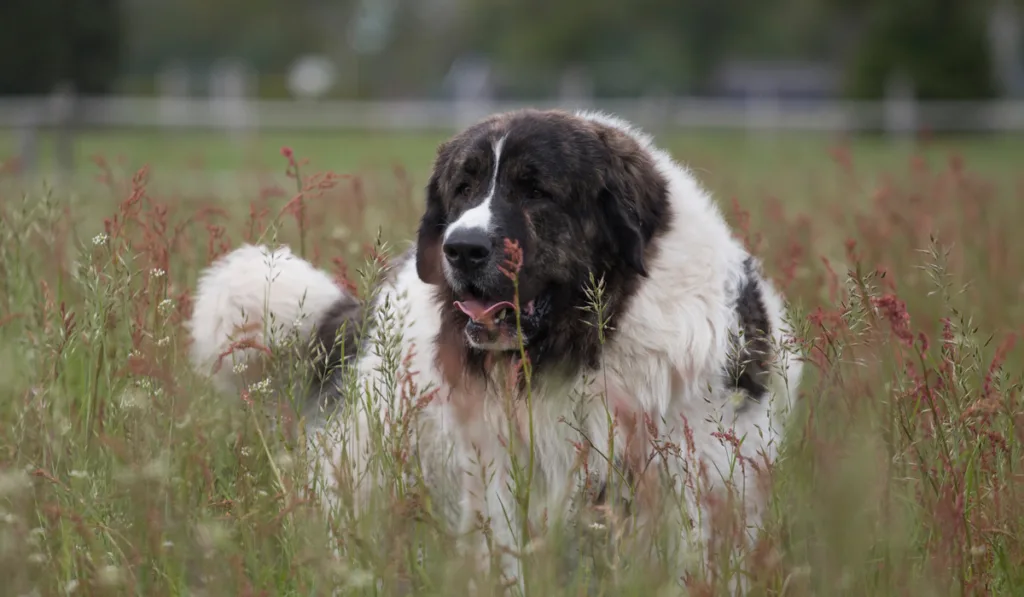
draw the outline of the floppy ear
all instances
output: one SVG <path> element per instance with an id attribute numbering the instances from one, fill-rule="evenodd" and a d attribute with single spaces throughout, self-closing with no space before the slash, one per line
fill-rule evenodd
<path id="1" fill-rule="evenodd" d="M 426 190 L 426 209 L 421 218 L 418 230 L 416 253 L 416 265 L 419 278 L 427 284 L 436 285 L 442 282 L 440 241 L 446 224 L 444 209 L 440 194 L 439 174 L 436 169 L 429 180 Z"/>
<path id="2" fill-rule="evenodd" d="M 625 262 L 641 276 L 647 276 L 645 257 L 646 249 L 660 220 L 667 216 L 667 182 L 657 170 L 652 156 L 638 144 L 636 140 L 621 131 L 602 125 L 598 127 L 598 134 L 609 152 L 609 166 L 605 173 L 601 205 L 618 245 L 620 255 Z"/>
<path id="3" fill-rule="evenodd" d="M 442 179 L 448 169 L 454 143 L 451 139 L 438 145 L 432 172 L 426 187 L 426 206 L 419 225 L 416 252 L 416 265 L 419 278 L 427 284 L 438 285 L 443 281 L 441 266 L 441 238 L 447 225 L 445 209 L 442 198 Z"/>

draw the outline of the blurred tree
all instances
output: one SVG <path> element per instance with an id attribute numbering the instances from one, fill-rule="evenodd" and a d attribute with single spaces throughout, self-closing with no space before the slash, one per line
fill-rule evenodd
<path id="1" fill-rule="evenodd" d="M 467 21 L 463 10 L 466 0 L 391 0 L 386 3 L 376 0 L 348 0 L 352 5 L 345 15 L 348 26 L 346 48 L 357 71 L 354 92 L 358 97 L 420 97 L 438 92 L 446 73 L 459 54 L 473 48 L 468 42 L 466 32 L 472 29 L 474 24 Z M 380 37 L 375 44 L 367 44 L 357 31 L 358 18 L 366 19 L 369 7 L 374 7 L 372 22 Z M 363 26 L 370 24 L 364 19 Z"/>
<path id="2" fill-rule="evenodd" d="M 845 61 L 849 94 L 859 97 L 880 97 L 891 74 L 899 71 L 911 79 L 921 97 L 983 97 L 993 92 L 984 19 L 993 0 L 778 0 L 772 3 L 741 0 L 386 0 L 93 0 L 0 0 L 0 94 L 46 92 L 63 78 L 92 93 L 110 89 L 115 76 L 129 74 L 134 90 L 152 90 L 156 74 L 172 62 L 190 67 L 201 86 L 207 66 L 226 57 L 240 60 L 259 72 L 261 93 L 282 96 L 287 68 L 297 57 L 310 52 L 324 52 L 339 64 L 337 93 L 357 97 L 418 96 L 436 94 L 451 64 L 460 57 L 483 56 L 493 64 L 499 94 L 532 98 L 556 92 L 566 72 L 585 73 L 595 93 L 605 96 L 629 96 L 647 93 L 700 93 L 710 90 L 720 65 L 729 60 Z M 352 35 L 368 18 L 382 29 L 371 44 L 364 35 Z"/>
<path id="3" fill-rule="evenodd" d="M 71 83 L 79 93 L 98 94 L 109 92 L 116 83 L 122 64 L 122 50 L 123 22 L 119 0 L 93 0 L 86 2 L 71 0 L 0 1 L 0 95 L 40 94 L 49 92 L 62 83 Z"/>
<path id="4" fill-rule="evenodd" d="M 890 76 L 907 77 L 913 86 L 916 97 L 925 100 L 983 99 L 993 96 L 996 90 L 986 28 L 989 2 L 977 0 L 871 0 L 863 3 L 858 0 L 836 0 L 841 8 L 857 14 L 863 22 L 861 37 L 850 58 L 847 74 L 847 94 L 857 98 L 883 98 Z"/>
<path id="5" fill-rule="evenodd" d="M 650 91 L 681 92 L 698 92 L 705 88 L 715 67 L 725 56 L 737 32 L 741 31 L 744 12 L 752 2 L 741 1 L 699 0 L 680 2 L 673 0 L 591 0 L 576 2 L 551 2 L 547 0 L 476 0 L 470 3 L 474 13 L 473 46 L 485 51 L 513 78 L 520 81 L 534 81 L 534 93 L 542 86 L 551 89 L 563 69 L 580 66 L 588 70 L 594 81 L 595 92 L 604 95 L 631 95 Z"/>
<path id="6" fill-rule="evenodd" d="M 225 58 L 238 59 L 263 72 L 283 73 L 290 63 L 303 54 L 320 49 L 322 39 L 311 0 L 178 0 L 174 2 L 155 2 L 151 0 L 124 0 L 128 3 L 131 26 L 129 34 L 130 56 L 129 70 L 133 73 L 153 74 L 172 61 L 179 61 L 196 68 L 204 68 L 216 61 Z"/>

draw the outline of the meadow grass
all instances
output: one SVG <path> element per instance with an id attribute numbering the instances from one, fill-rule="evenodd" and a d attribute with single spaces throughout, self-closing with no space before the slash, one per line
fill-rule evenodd
<path id="1" fill-rule="evenodd" d="M 255 385 L 241 396 L 219 396 L 188 367 L 186 321 L 197 272 L 217 256 L 246 241 L 285 242 L 364 296 L 383 254 L 399 250 L 414 231 L 435 136 L 263 139 L 249 148 L 261 158 L 248 163 L 223 140 L 184 145 L 87 139 L 83 153 L 101 152 L 81 178 L 55 185 L 18 180 L 9 168 L 0 180 L 0 386 L 8 398 L 0 408 L 0 570 L 10 595 L 180 595 L 463 594 L 467 565 L 436 523 L 422 490 L 399 475 L 407 455 L 396 438 L 376 438 L 396 479 L 365 514 L 325 522 L 305 475 L 306 457 L 294 427 L 270 423 L 295 415 Z M 684 581 L 692 595 L 723 595 L 731 575 L 748 574 L 757 595 L 1016 595 L 1024 591 L 1024 367 L 1016 340 L 1024 329 L 1024 183 L 1017 142 L 981 139 L 916 148 L 886 148 L 873 141 L 738 139 L 705 143 L 679 135 L 666 142 L 714 191 L 737 233 L 765 262 L 768 273 L 789 298 L 806 368 L 800 406 L 780 461 L 770 472 L 773 500 L 764 536 L 739 571 L 721 563 Z M 531 594 L 676 595 L 674 578 L 637 564 L 621 536 L 580 539 L 576 565 L 564 566 L 551 545 L 535 546 L 526 586 Z M 314 159 L 289 166 L 281 145 Z M 202 147 L 205 160 L 189 162 L 190 152 Z M 216 187 L 203 174 L 223 174 Z"/>

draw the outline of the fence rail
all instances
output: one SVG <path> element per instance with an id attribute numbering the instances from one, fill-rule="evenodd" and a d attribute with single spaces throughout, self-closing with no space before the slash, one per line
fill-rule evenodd
<path id="1" fill-rule="evenodd" d="M 647 98 L 578 102 L 564 101 L 508 102 L 411 100 L 407 101 L 333 101 L 313 102 L 235 98 L 161 98 L 121 96 L 90 97 L 50 96 L 29 98 L 0 98 L 0 128 L 29 130 L 66 127 L 101 128 L 208 130 L 302 130 L 339 131 L 349 129 L 389 131 L 444 129 L 458 128 L 488 113 L 527 106 L 600 109 L 610 111 L 646 127 L 717 130 L 850 132 L 873 131 L 904 134 L 919 130 L 939 132 L 1024 132 L 1024 100 L 981 102 L 917 102 L 904 98 L 868 102 L 801 100 L 752 100 L 673 98 Z"/>

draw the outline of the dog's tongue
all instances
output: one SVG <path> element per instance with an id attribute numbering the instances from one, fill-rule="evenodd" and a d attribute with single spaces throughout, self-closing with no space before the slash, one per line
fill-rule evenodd
<path id="1" fill-rule="evenodd" d="M 494 314 L 504 308 L 515 308 L 511 302 L 505 301 L 494 303 L 487 303 L 477 300 L 467 300 L 465 301 L 455 301 L 454 305 L 477 323 L 489 323 L 493 318 Z"/>

